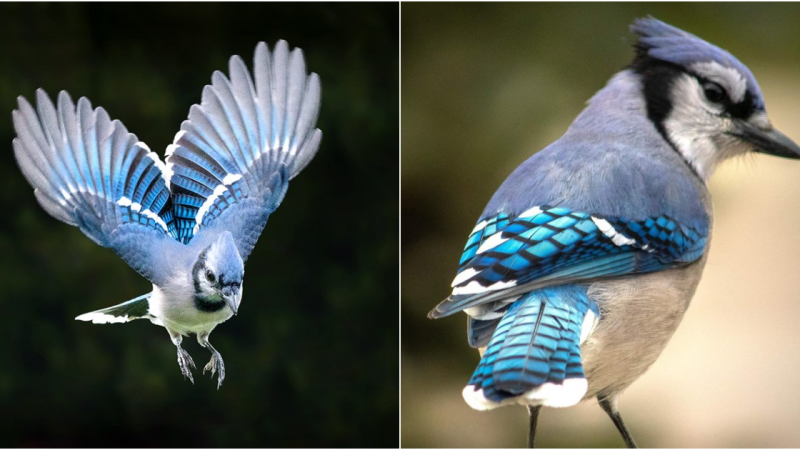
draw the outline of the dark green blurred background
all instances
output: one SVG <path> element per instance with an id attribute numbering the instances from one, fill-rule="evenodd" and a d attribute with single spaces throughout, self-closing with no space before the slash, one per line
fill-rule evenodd
<path id="1" fill-rule="evenodd" d="M 527 415 L 522 407 L 505 407 L 489 412 L 472 411 L 460 396 L 480 357 L 468 346 L 464 314 L 435 321 L 427 320 L 426 313 L 448 295 L 465 240 L 493 193 L 517 165 L 564 133 L 590 97 L 633 58 L 632 39 L 627 27 L 636 18 L 651 14 L 729 50 L 752 69 L 764 93 L 770 118 L 776 127 L 800 143 L 800 5 L 783 3 L 540 3 L 402 4 L 402 51 L 402 444 L 406 447 L 519 447 L 525 445 Z M 699 290 L 681 326 L 658 362 L 620 398 L 620 409 L 639 444 L 645 447 L 800 447 L 800 334 L 797 330 L 800 302 L 797 269 L 800 265 L 800 163 L 756 155 L 724 164 L 709 183 L 716 211 L 710 255 Z M 623 446 L 613 424 L 593 401 L 570 409 L 545 409 L 539 417 L 538 445 L 574 447 Z"/>
<path id="2" fill-rule="evenodd" d="M 317 446 L 393 447 L 398 445 L 398 4 L 7 4 L 0 5 L 0 113 L 0 140 L 7 147 L 0 157 L 0 287 L 0 446 L 312 447 Z M 176 352 L 165 330 L 142 320 L 122 325 L 94 325 L 72 320 L 76 315 L 124 301 L 149 291 L 152 287 L 114 254 L 93 244 L 78 230 L 52 219 L 40 208 L 13 160 L 11 112 L 19 94 L 31 98 L 40 86 L 53 97 L 63 88 L 76 99 L 86 95 L 161 155 L 216 69 L 227 71 L 228 57 L 240 53 L 250 66 L 256 42 L 265 41 L 272 47 L 279 38 L 304 50 L 308 69 L 321 75 L 323 95 L 318 126 L 324 134 L 320 151 L 307 169 L 292 182 L 285 202 L 271 218 L 247 266 L 247 289 L 239 316 L 215 329 L 212 340 L 225 359 L 228 374 L 222 389 L 196 371 L 196 385 L 183 380 L 176 362 Z M 185 347 L 201 368 L 210 356 L 191 338 Z"/>

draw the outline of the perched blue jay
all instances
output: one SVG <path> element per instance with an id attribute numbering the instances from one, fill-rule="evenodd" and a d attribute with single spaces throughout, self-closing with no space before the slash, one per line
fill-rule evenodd
<path id="1" fill-rule="evenodd" d="M 94 109 L 85 97 L 75 105 L 66 91 L 59 94 L 57 109 L 44 91 L 38 89 L 36 110 L 22 96 L 12 118 L 18 136 L 12 141 L 16 158 L 40 205 L 53 217 L 77 227 L 96 244 L 113 249 L 122 259 L 153 284 L 152 292 L 118 305 L 77 316 L 77 320 L 99 323 L 119 323 L 144 318 L 166 328 L 177 350 L 179 369 L 192 382 L 193 359 L 181 346 L 183 337 L 195 333 L 199 343 L 213 354 L 204 370 L 217 375 L 219 388 L 225 377 L 225 366 L 219 352 L 208 342 L 211 330 L 237 313 L 242 299 L 244 266 L 270 215 L 280 206 L 291 180 L 311 161 L 319 146 L 322 132 L 315 128 L 322 92 L 317 74 L 307 75 L 302 50 L 289 51 L 286 41 L 278 41 L 272 54 L 262 41 L 255 49 L 253 80 L 240 56 L 230 59 L 230 79 L 217 70 L 212 76 L 212 85 L 204 87 L 201 105 L 194 105 L 166 153 L 165 163 L 120 122 L 111 120 L 103 108 Z"/>
<path id="2" fill-rule="evenodd" d="M 636 446 L 618 411 L 617 397 L 656 361 L 683 317 L 698 284 L 707 258 L 712 218 L 711 200 L 706 184 L 719 162 L 751 151 L 798 159 L 800 147 L 770 125 L 761 91 L 751 71 L 728 52 L 663 22 L 651 18 L 636 20 L 630 29 L 637 37 L 634 63 L 614 76 L 592 99 L 562 137 L 527 160 L 509 176 L 494 195 L 469 236 L 450 295 L 428 315 L 438 319 L 464 310 L 468 316 L 469 345 L 480 349 L 482 358 L 462 394 L 473 409 L 486 410 L 509 404 L 525 404 L 530 411 L 529 446 L 533 445 L 537 415 L 542 406 L 565 407 L 594 397 L 616 425 L 628 447 Z"/>

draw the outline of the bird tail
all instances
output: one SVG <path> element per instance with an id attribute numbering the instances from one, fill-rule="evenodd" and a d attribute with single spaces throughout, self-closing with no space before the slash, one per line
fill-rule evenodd
<path id="1" fill-rule="evenodd" d="M 90 321 L 95 324 L 118 323 L 123 323 L 142 318 L 154 318 L 149 313 L 149 299 L 153 293 L 148 293 L 125 302 L 111 307 L 109 307 L 77 316 L 75 320 L 86 321 Z"/>
<path id="2" fill-rule="evenodd" d="M 587 287 L 574 285 L 563 285 L 530 292 L 510 306 L 497 327 L 479 364 L 463 392 L 464 399 L 474 409 L 485 410 L 511 403 L 557 407 L 571 406 L 579 402 L 585 394 L 588 386 L 581 363 L 580 345 L 597 323 L 599 312 L 596 304 L 586 296 Z"/>

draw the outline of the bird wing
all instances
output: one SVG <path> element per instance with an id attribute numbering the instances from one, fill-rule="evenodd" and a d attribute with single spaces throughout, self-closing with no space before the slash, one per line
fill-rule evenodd
<path id="1" fill-rule="evenodd" d="M 216 228 L 231 231 L 242 259 L 247 259 L 270 215 L 279 206 L 288 186 L 288 181 L 299 173 L 315 155 L 321 139 L 321 130 L 314 129 L 319 110 L 321 91 L 319 77 L 313 73 L 308 76 L 302 51 L 296 48 L 290 53 L 286 41 L 279 41 L 271 54 L 263 42 L 256 47 L 254 62 L 254 83 L 242 59 L 236 55 L 230 59 L 230 79 L 218 71 L 212 75 L 212 85 L 204 87 L 201 105 L 193 105 L 173 144 L 168 147 L 166 163 L 175 210 L 178 239 L 185 243 L 206 229 Z"/>
<path id="2" fill-rule="evenodd" d="M 19 108 L 12 113 L 17 136 L 13 141 L 15 155 L 22 172 L 32 186 L 38 202 L 52 216 L 79 229 L 97 244 L 112 249 L 134 269 L 155 284 L 159 284 L 164 272 L 159 269 L 164 262 L 162 256 L 181 244 L 170 237 L 174 226 L 169 193 L 163 178 L 163 164 L 155 153 L 128 131 L 120 121 L 110 119 L 104 108 L 93 109 L 88 99 L 80 98 L 76 107 L 67 93 L 63 91 L 59 94 L 57 110 L 44 90 L 38 89 L 36 111 L 24 97 L 18 97 Z"/>
<path id="3" fill-rule="evenodd" d="M 470 315 L 485 320 L 494 320 L 502 315 L 502 309 L 525 293 L 548 286 L 591 281 L 595 279 L 658 271 L 694 262 L 703 254 L 708 232 L 680 223 L 666 214 L 637 221 L 575 211 L 562 207 L 539 206 L 532 208 L 516 217 L 501 213 L 479 222 L 469 237 L 461 259 L 458 274 L 453 282 L 453 293 L 428 314 L 432 318 L 444 317 L 471 307 Z"/>

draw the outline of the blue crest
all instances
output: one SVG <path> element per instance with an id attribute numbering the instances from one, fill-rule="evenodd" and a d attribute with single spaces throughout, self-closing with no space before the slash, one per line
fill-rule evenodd
<path id="1" fill-rule="evenodd" d="M 241 282 L 244 274 L 244 267 L 243 261 L 238 251 L 233 237 L 230 232 L 225 231 L 218 237 L 216 241 L 209 246 L 206 256 L 209 265 L 214 268 L 220 278 L 220 282 L 228 281 Z M 223 281 L 222 277 L 226 278 Z"/>
<path id="2" fill-rule="evenodd" d="M 643 54 L 655 59 L 675 64 L 687 68 L 696 63 L 709 62 L 715 62 L 725 67 L 737 70 L 747 80 L 747 90 L 752 96 L 755 106 L 760 109 L 764 109 L 763 95 L 757 82 L 751 71 L 735 57 L 728 52 L 689 33 L 654 18 L 636 19 L 629 29 L 638 37 L 637 46 Z"/>

